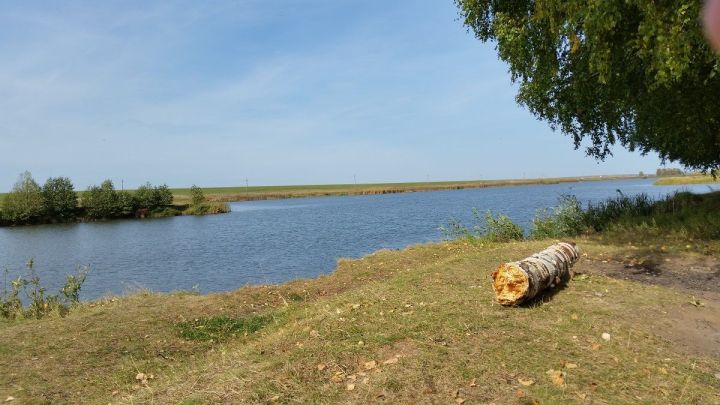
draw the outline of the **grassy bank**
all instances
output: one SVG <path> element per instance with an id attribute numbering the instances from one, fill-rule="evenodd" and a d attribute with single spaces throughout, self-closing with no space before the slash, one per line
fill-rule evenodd
<path id="1" fill-rule="evenodd" d="M 720 403 L 720 349 L 715 342 L 720 324 L 720 293 L 717 286 L 720 246 L 719 240 L 690 238 L 682 229 L 686 221 L 656 221 L 636 215 L 633 223 L 626 218 L 599 234 L 576 238 L 584 253 L 568 286 L 525 307 L 506 308 L 496 305 L 488 276 L 500 262 L 520 259 L 547 246 L 552 240 L 498 243 L 469 239 L 411 247 L 401 251 L 382 251 L 358 260 L 341 260 L 333 275 L 274 286 L 247 287 L 228 293 L 202 296 L 189 293 L 159 294 L 140 292 L 127 297 L 82 304 L 64 318 L 51 317 L 40 320 L 0 321 L 0 400 L 12 396 L 17 403 L 31 402 L 142 403 L 332 402 L 515 403 Z"/>
<path id="2" fill-rule="evenodd" d="M 315 280 L 300 281 L 280 286 L 247 287 L 231 293 L 202 296 L 181 293 L 168 295 L 140 293 L 121 299 L 108 299 L 83 306 L 65 318 L 0 324 L 0 395 L 24 402 L 171 402 L 194 403 L 219 402 L 335 402 L 412 401 L 448 403 L 462 399 L 475 403 L 515 403 L 525 398 L 547 403 L 591 401 L 613 403 L 655 402 L 659 399 L 673 403 L 717 403 L 720 383 L 714 376 L 720 369 L 720 361 L 711 354 L 689 352 L 667 332 L 668 313 L 711 310 L 690 305 L 691 293 L 592 274 L 593 261 L 622 263 L 645 254 L 657 254 L 664 261 L 697 256 L 682 246 L 665 245 L 663 250 L 639 252 L 628 246 L 609 246 L 585 239 L 579 241 L 587 255 L 577 269 L 582 273 L 566 289 L 526 308 L 503 308 L 495 304 L 489 284 L 489 273 L 499 262 L 520 258 L 547 246 L 548 241 L 495 244 L 446 243 L 378 253 L 362 259 L 341 261 L 335 274 Z M 612 335 L 608 342 L 601 337 L 603 332 Z M 243 328 L 254 322 L 259 328 Z"/>
<path id="3" fill-rule="evenodd" d="M 221 201 L 225 202 L 296 198 L 307 197 L 388 194 L 394 193 L 479 188 L 525 185 L 566 183 L 570 182 L 611 180 L 640 178 L 636 176 L 616 175 L 618 176 L 596 176 L 526 179 L 492 180 L 462 181 L 432 182 L 396 183 L 315 185 L 279 186 L 228 187 L 202 188 L 210 201 Z M 182 188 L 171 189 L 176 201 L 183 202 L 190 200 L 190 190 Z"/>
<path id="4" fill-rule="evenodd" d="M 714 178 L 710 175 L 685 175 L 687 176 L 666 177 L 660 178 L 654 182 L 654 185 L 677 185 L 700 184 L 716 184 L 720 183 L 720 179 Z"/>

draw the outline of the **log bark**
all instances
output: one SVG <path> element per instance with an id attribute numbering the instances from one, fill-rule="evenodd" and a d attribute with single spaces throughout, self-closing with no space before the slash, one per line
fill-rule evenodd
<path id="1" fill-rule="evenodd" d="M 560 242 L 541 252 L 519 261 L 501 264 L 492 274 L 493 286 L 498 302 L 503 305 L 518 305 L 537 296 L 542 291 L 568 282 L 572 277 L 571 269 L 580 256 L 579 248 L 572 242 Z"/>

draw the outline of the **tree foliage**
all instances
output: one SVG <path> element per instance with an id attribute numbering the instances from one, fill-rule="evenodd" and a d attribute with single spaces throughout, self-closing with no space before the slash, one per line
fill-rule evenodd
<path id="1" fill-rule="evenodd" d="M 173 195 L 167 185 L 155 186 L 151 185 L 149 182 L 144 185 L 140 186 L 135 192 L 134 196 L 138 207 L 152 209 L 171 205 L 173 201 Z"/>
<path id="2" fill-rule="evenodd" d="M 70 179 L 65 177 L 58 177 L 56 178 L 48 178 L 42 189 L 43 205 L 45 214 L 51 217 L 63 219 L 72 218 L 75 216 L 78 200 L 77 195 L 74 190 L 74 186 Z"/>
<path id="3" fill-rule="evenodd" d="M 38 184 L 33 178 L 30 172 L 26 171 L 20 175 L 11 192 L 7 194 L 3 200 L 2 207 L 2 219 L 14 223 L 24 223 L 33 221 L 42 216 L 44 211 L 42 190 Z"/>
<path id="4" fill-rule="evenodd" d="M 192 205 L 197 206 L 204 204 L 206 201 L 203 190 L 199 187 L 195 185 L 192 185 L 190 189 L 190 193 L 191 197 Z"/>
<path id="5" fill-rule="evenodd" d="M 112 180 L 106 180 L 99 186 L 90 186 L 83 196 L 82 200 L 82 204 L 86 211 L 88 217 L 97 219 L 118 217 L 122 211 L 122 202 L 118 193 L 115 189 Z"/>
<path id="6" fill-rule="evenodd" d="M 610 154 L 610 146 L 616 144 L 645 153 L 655 151 L 664 159 L 676 161 L 694 169 L 713 170 L 720 167 L 720 81 L 718 60 L 704 40 L 699 20 L 701 2 L 688 0 L 651 1 L 637 0 L 455 0 L 465 24 L 480 40 L 495 42 L 500 59 L 508 63 L 512 80 L 519 84 L 517 100 L 538 117 L 573 138 L 576 148 L 586 143 L 588 155 L 603 159 Z"/>

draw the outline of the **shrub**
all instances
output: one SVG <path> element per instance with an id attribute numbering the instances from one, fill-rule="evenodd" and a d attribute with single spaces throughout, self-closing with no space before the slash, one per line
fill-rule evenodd
<path id="1" fill-rule="evenodd" d="M 447 226 L 441 226 L 438 228 L 442 234 L 444 240 L 451 240 L 471 238 L 477 237 L 471 231 L 458 220 L 452 217 L 448 222 Z"/>
<path id="2" fill-rule="evenodd" d="M 560 197 L 558 206 L 551 211 L 546 209 L 538 211 L 537 215 L 533 220 L 530 236 L 534 239 L 553 238 L 559 238 L 580 235 L 585 229 L 585 214 L 580 203 L 575 196 L 568 195 Z"/>
<path id="3" fill-rule="evenodd" d="M 516 224 L 508 217 L 502 214 L 498 214 L 496 217 L 489 211 L 484 214 L 485 225 L 480 227 L 480 236 L 491 241 L 500 242 L 506 242 L 514 240 L 522 240 L 524 237 L 524 233 L 522 228 Z M 479 215 L 478 213 L 475 209 L 474 214 L 477 219 Z"/>
<path id="4" fill-rule="evenodd" d="M 153 203 L 155 207 L 167 206 L 172 205 L 173 201 L 173 195 L 167 185 L 164 184 L 159 186 L 155 186 L 153 189 Z"/>
<path id="5" fill-rule="evenodd" d="M 619 195 L 617 197 L 608 199 L 597 203 L 589 203 L 585 213 L 585 222 L 587 226 L 596 231 L 602 231 L 610 224 L 624 217 L 638 217 L 653 214 L 655 203 L 648 195 L 643 193 L 632 197 L 627 196 L 617 189 Z"/>
<path id="6" fill-rule="evenodd" d="M 2 203 L 2 215 L 4 220 L 13 223 L 24 223 L 31 222 L 42 216 L 44 210 L 42 190 L 30 173 L 26 171 L 20 175 L 11 192 L 6 195 Z"/>
<path id="7" fill-rule="evenodd" d="M 82 204 L 86 211 L 88 217 L 97 219 L 108 218 L 118 217 L 122 211 L 120 197 L 115 189 L 111 180 L 106 180 L 99 186 L 90 186 L 82 199 Z"/>
<path id="8" fill-rule="evenodd" d="M 144 185 L 140 186 L 135 192 L 134 196 L 136 200 L 137 207 L 140 208 L 154 209 L 159 207 L 163 207 L 171 205 L 173 201 L 173 196 L 167 185 L 153 186 L 148 182 Z"/>
<path id="9" fill-rule="evenodd" d="M 78 304 L 80 291 L 89 271 L 87 267 L 80 268 L 76 275 L 68 275 L 64 285 L 57 294 L 47 295 L 46 288 L 41 285 L 40 276 L 35 272 L 34 261 L 30 260 L 26 266 L 28 272 L 26 276 L 21 275 L 11 281 L 8 289 L 7 277 L 8 271 L 5 271 L 5 281 L 0 298 L 0 316 L 7 319 L 14 319 L 18 317 L 39 319 L 53 312 L 64 315 L 74 306 Z M 20 297 L 21 293 L 27 298 L 28 304 L 24 305 Z"/>
<path id="10" fill-rule="evenodd" d="M 42 188 L 43 206 L 45 214 L 54 218 L 66 219 L 75 217 L 78 202 L 78 198 L 73 185 L 70 179 L 65 177 L 58 177 L 56 178 L 48 178 Z"/>
<path id="11" fill-rule="evenodd" d="M 206 198 L 204 195 L 203 190 L 199 187 L 195 185 L 192 185 L 190 189 L 190 193 L 191 197 L 192 205 L 197 206 L 202 204 L 206 202 Z"/>
<path id="12" fill-rule="evenodd" d="M 481 216 L 477 209 L 473 209 L 473 215 L 476 225 L 471 229 L 468 228 L 459 221 L 452 217 L 446 226 L 440 226 L 439 228 L 445 240 L 466 239 L 482 239 L 497 242 L 505 242 L 513 240 L 522 240 L 524 237 L 523 229 L 518 225 L 512 222 L 510 218 L 499 213 L 496 218 L 490 211 Z"/>

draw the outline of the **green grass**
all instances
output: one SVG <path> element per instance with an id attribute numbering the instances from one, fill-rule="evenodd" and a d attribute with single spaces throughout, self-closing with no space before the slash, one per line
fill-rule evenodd
<path id="1" fill-rule="evenodd" d="M 668 177 L 660 178 L 654 182 L 654 185 L 677 185 L 700 184 L 711 184 L 720 182 L 720 179 L 714 178 L 710 175 L 685 175 L 687 176 Z"/>
<path id="2" fill-rule="evenodd" d="M 182 337 L 189 340 L 194 340 L 220 342 L 241 335 L 246 335 L 250 333 L 254 333 L 258 331 L 270 322 L 272 318 L 269 316 L 251 316 L 243 318 L 232 318 L 225 316 L 216 316 L 208 318 L 199 318 L 192 320 L 178 323 L 179 332 Z"/>

